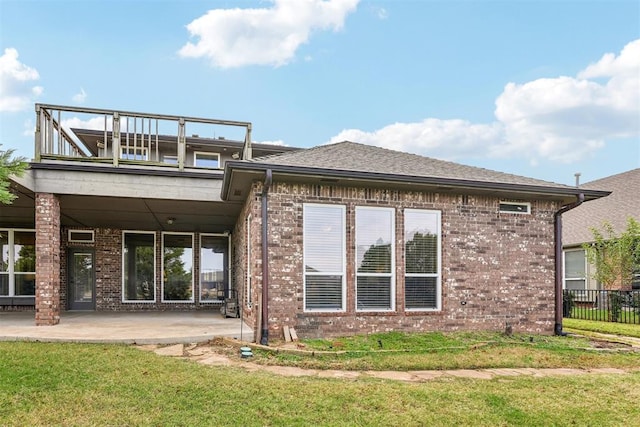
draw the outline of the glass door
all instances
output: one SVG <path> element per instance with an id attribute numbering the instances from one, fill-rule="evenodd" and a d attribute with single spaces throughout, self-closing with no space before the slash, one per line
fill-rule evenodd
<path id="1" fill-rule="evenodd" d="M 94 255 L 92 251 L 81 249 L 70 249 L 68 259 L 68 310 L 95 310 L 95 291 L 94 268 Z"/>

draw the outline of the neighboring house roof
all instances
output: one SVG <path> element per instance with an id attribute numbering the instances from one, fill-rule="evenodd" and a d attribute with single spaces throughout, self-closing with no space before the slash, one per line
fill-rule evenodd
<path id="1" fill-rule="evenodd" d="M 343 178 L 352 181 L 374 181 L 397 185 L 416 185 L 436 187 L 440 191 L 453 188 L 463 188 L 473 191 L 502 191 L 512 196 L 527 194 L 543 194 L 572 202 L 582 190 L 561 184 L 454 163 L 408 153 L 346 141 L 338 143 L 326 145 L 254 159 L 250 161 L 227 162 L 225 180 L 223 184 L 223 198 L 229 197 L 235 172 L 263 171 L 269 169 L 282 175 L 314 176 L 323 178 L 318 181 L 327 183 Z M 605 196 L 606 192 L 588 191 L 584 194 L 587 200 Z"/>
<path id="2" fill-rule="evenodd" d="M 633 217 L 640 222 L 640 167 L 629 171 L 580 185 L 580 189 L 599 190 L 607 190 L 613 192 L 608 196 L 578 207 L 563 214 L 563 246 L 575 246 L 593 240 L 592 227 L 601 228 L 604 221 L 610 222 L 618 234 L 626 229 L 628 218 Z"/>

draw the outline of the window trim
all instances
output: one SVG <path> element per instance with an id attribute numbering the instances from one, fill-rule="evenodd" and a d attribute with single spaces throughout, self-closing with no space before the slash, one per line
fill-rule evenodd
<path id="1" fill-rule="evenodd" d="M 8 275 L 8 295 L 1 295 L 0 298 L 28 298 L 35 297 L 37 292 L 37 283 L 34 287 L 34 295 L 15 295 L 15 274 L 31 274 L 36 275 L 36 271 L 30 272 L 15 272 L 15 252 L 14 248 L 15 244 L 15 232 L 34 232 L 34 242 L 36 237 L 36 229 L 8 228 L 0 228 L 0 232 L 7 232 L 8 239 L 7 243 L 10 250 L 9 255 L 8 269 L 6 272 L 0 271 L 0 275 Z M 37 276 L 35 281 L 37 282 Z M 1 252 L 0 257 L 2 257 Z"/>
<path id="2" fill-rule="evenodd" d="M 122 230 L 121 257 L 121 302 L 127 304 L 133 303 L 146 304 L 154 304 L 157 300 L 157 234 L 153 231 L 131 230 Z M 125 264 L 125 234 L 149 234 L 153 235 L 153 300 L 132 300 L 126 299 L 125 284 L 125 276 L 124 272 Z"/>
<path id="3" fill-rule="evenodd" d="M 356 313 L 377 312 L 395 312 L 397 308 L 396 303 L 396 238 L 395 222 L 396 210 L 394 207 L 385 207 L 355 206 L 354 249 L 354 267 L 355 281 L 354 285 L 355 301 L 354 301 Z M 358 261 L 357 257 L 358 239 L 358 223 L 357 219 L 359 210 L 363 211 L 367 210 L 376 211 L 389 211 L 391 220 L 390 227 L 391 252 L 390 273 L 358 273 Z M 390 309 L 362 309 L 358 308 L 358 276 L 369 277 L 390 277 Z"/>
<path id="4" fill-rule="evenodd" d="M 147 147 L 141 146 L 127 146 L 125 145 L 120 147 L 120 160 L 143 161 L 148 161 L 149 159 L 148 151 Z M 134 158 L 133 159 L 128 157 L 131 153 L 126 153 L 124 152 L 132 149 Z M 139 159 L 135 158 L 138 153 L 139 150 L 143 158 Z"/>
<path id="5" fill-rule="evenodd" d="M 338 204 L 303 203 L 303 222 L 302 226 L 303 234 L 303 258 L 302 263 L 303 285 L 303 311 L 310 313 L 341 313 L 346 312 L 346 266 L 347 262 L 346 255 L 346 206 Z M 306 231 L 306 218 L 305 211 L 306 207 L 313 207 L 339 209 L 343 224 L 341 236 L 342 268 L 341 272 L 321 272 L 323 273 L 305 272 L 307 254 L 305 242 Z M 341 307 L 334 309 L 307 309 L 306 302 L 307 287 L 306 282 L 307 275 L 313 276 L 334 275 L 341 275 Z"/>
<path id="6" fill-rule="evenodd" d="M 221 166 L 220 153 L 211 152 L 195 151 L 194 152 L 194 167 L 206 168 L 211 169 L 221 169 Z M 198 166 L 198 156 L 199 154 L 203 154 L 209 156 L 213 156 L 217 157 L 217 160 L 218 166 L 216 167 Z"/>
<path id="7" fill-rule="evenodd" d="M 531 202 L 520 202 L 510 201 L 500 200 L 499 203 L 499 212 L 509 214 L 528 215 L 532 214 L 531 213 Z M 526 211 L 519 211 L 503 210 L 503 205 L 521 206 L 526 207 Z"/>
<path id="8" fill-rule="evenodd" d="M 68 235 L 67 237 L 68 243 L 95 243 L 95 231 L 93 230 L 71 229 L 68 230 Z M 71 236 L 75 233 L 86 233 L 91 235 L 91 238 L 89 240 L 85 240 L 74 238 Z"/>
<path id="9" fill-rule="evenodd" d="M 221 304 L 223 300 L 201 300 L 202 292 L 202 283 L 201 276 L 203 268 L 202 267 L 202 237 L 227 237 L 227 263 L 226 267 L 227 271 L 227 295 L 223 296 L 228 299 L 231 288 L 231 278 L 230 274 L 231 270 L 231 235 L 222 233 L 199 233 L 198 250 L 199 257 L 198 280 L 198 302 L 201 304 Z"/>
<path id="10" fill-rule="evenodd" d="M 589 290 L 588 275 L 588 264 L 585 250 L 581 248 L 570 248 L 568 249 L 564 249 L 562 255 L 562 268 L 563 290 L 567 289 L 566 285 L 568 281 L 584 281 L 584 290 Z M 582 252 L 584 256 L 583 258 L 584 262 L 584 276 L 580 277 L 567 277 L 566 260 L 566 256 L 567 252 Z"/>
<path id="11" fill-rule="evenodd" d="M 194 260 L 195 256 L 195 233 L 191 232 L 162 232 L 161 239 L 161 302 L 164 303 L 187 304 L 191 304 L 195 303 L 195 288 L 194 284 L 195 268 L 195 264 Z M 191 263 L 192 267 L 191 282 L 191 299 L 187 300 L 164 300 L 164 284 L 165 280 L 164 275 L 164 261 L 165 239 L 165 235 L 190 235 L 192 242 L 191 248 L 192 250 L 192 259 Z"/>
<path id="12" fill-rule="evenodd" d="M 176 155 L 163 155 L 162 158 L 162 163 L 170 165 L 177 165 L 178 163 L 178 156 Z"/>
<path id="13" fill-rule="evenodd" d="M 442 311 L 442 212 L 438 210 L 425 209 L 405 208 L 403 214 L 403 221 L 404 225 L 403 236 L 403 255 L 406 263 L 406 240 L 405 242 L 406 229 L 406 212 L 419 212 L 436 214 L 437 220 L 437 256 L 437 273 L 406 273 L 406 264 L 404 265 L 404 277 L 436 277 L 436 308 L 406 308 L 406 279 L 405 282 L 405 295 L 404 308 L 406 312 L 437 312 Z"/>

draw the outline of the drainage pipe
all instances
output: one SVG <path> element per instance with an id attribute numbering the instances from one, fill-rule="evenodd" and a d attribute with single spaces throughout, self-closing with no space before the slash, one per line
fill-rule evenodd
<path id="1" fill-rule="evenodd" d="M 268 168 L 265 172 L 265 179 L 262 192 L 261 199 L 262 243 L 262 317 L 261 336 L 260 345 L 268 345 L 268 295 L 269 279 L 268 256 L 268 194 L 272 181 L 272 170 Z"/>
<path id="2" fill-rule="evenodd" d="M 564 206 L 554 214 L 554 230 L 555 252 L 555 321 L 554 334 L 562 336 L 567 335 L 563 331 L 562 323 L 563 315 L 563 265 L 562 261 L 563 257 L 562 244 L 562 214 L 582 204 L 585 198 L 583 192 L 577 195 L 577 201 Z"/>

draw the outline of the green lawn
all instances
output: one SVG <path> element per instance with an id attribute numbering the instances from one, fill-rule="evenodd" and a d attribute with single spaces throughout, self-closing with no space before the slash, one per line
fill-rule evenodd
<path id="1" fill-rule="evenodd" d="M 618 335 L 640 338 L 640 324 L 630 324 L 611 322 L 586 320 L 570 318 L 563 318 L 563 326 L 566 330 L 585 331 L 597 332 Z"/>
<path id="2" fill-rule="evenodd" d="M 485 380 L 443 378 L 425 383 L 408 383 L 363 378 L 353 380 L 283 377 L 259 371 L 248 372 L 240 368 L 202 366 L 191 361 L 164 357 L 125 346 L 103 345 L 2 342 L 0 346 L 0 424 L 20 426 L 57 425 L 217 425 L 408 425 L 629 425 L 640 419 L 640 370 L 621 375 L 589 375 L 551 378 L 507 377 Z"/>
<path id="3" fill-rule="evenodd" d="M 478 332 L 470 333 L 394 333 L 362 335 L 330 340 L 303 340 L 302 345 L 307 354 L 293 354 L 286 352 L 256 351 L 255 362 L 262 364 L 282 365 L 321 369 L 372 370 L 422 370 L 441 369 L 507 368 L 518 367 L 547 368 L 568 367 L 575 368 L 598 367 L 639 367 L 640 353 L 622 352 L 618 353 L 593 351 L 594 345 L 602 345 L 583 338 L 515 334 L 509 337 L 501 333 Z"/>

